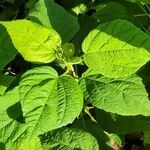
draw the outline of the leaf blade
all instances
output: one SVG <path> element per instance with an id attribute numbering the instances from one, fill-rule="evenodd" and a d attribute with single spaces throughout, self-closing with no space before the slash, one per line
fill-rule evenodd
<path id="1" fill-rule="evenodd" d="M 149 54 L 150 49 L 149 46 L 150 40 L 149 36 L 133 25 L 127 21 L 123 20 L 116 20 L 111 22 L 102 24 L 92 31 L 89 34 L 85 39 L 82 46 L 83 50 L 85 54 L 84 59 L 87 66 L 91 69 L 95 71 L 95 73 L 100 73 L 108 77 L 116 77 L 129 75 L 134 73 L 147 62 L 149 61 L 150 57 L 150 52 Z"/>
<path id="2" fill-rule="evenodd" d="M 60 76 L 59 78 L 55 70 L 49 67 L 44 66 L 44 67 L 35 68 L 31 70 L 24 74 L 20 83 L 20 91 L 21 103 L 24 115 L 25 116 L 27 125 L 32 135 L 38 135 L 56 128 L 61 127 L 67 124 L 72 122 L 79 114 L 81 111 L 83 106 L 82 93 L 76 81 L 72 78 L 68 76 Z"/>
<path id="3" fill-rule="evenodd" d="M 85 100 L 92 104 L 96 107 L 104 110 L 107 112 L 115 113 L 124 116 L 133 116 L 140 115 L 149 116 L 150 112 L 150 104 L 147 93 L 141 79 L 138 76 L 134 75 L 128 77 L 112 78 L 107 78 L 103 76 L 99 75 L 95 75 L 91 76 L 88 76 L 84 78 L 80 81 L 80 84 L 82 88 L 85 93 Z"/>
<path id="4" fill-rule="evenodd" d="M 61 45 L 61 40 L 59 36 L 55 31 L 55 30 L 49 28 L 45 28 L 41 26 L 40 25 L 24 19 L 25 20 L 20 20 L 10 21 L 0 22 L 0 24 L 4 26 L 6 29 L 11 39 L 14 46 L 17 50 L 24 58 L 26 60 L 31 62 L 46 63 L 53 61 L 56 57 L 55 51 L 58 51 Z"/>
<path id="5" fill-rule="evenodd" d="M 30 19 L 39 23 L 46 27 L 51 27 L 57 31 L 61 36 L 63 43 L 64 43 L 71 40 L 76 32 L 78 31 L 79 26 L 77 20 L 77 18 L 73 16 L 66 12 L 64 8 L 54 2 L 54 0 L 48 1 L 50 0 L 39 0 L 38 2 L 32 10 L 30 11 L 29 16 Z M 54 12 L 55 9 L 55 14 Z"/>

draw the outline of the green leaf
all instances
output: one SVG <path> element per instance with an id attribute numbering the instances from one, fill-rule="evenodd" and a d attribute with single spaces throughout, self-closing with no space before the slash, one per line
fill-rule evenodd
<path id="1" fill-rule="evenodd" d="M 0 74 L 0 95 L 2 95 L 9 86 L 11 82 L 15 79 L 15 77 L 8 75 L 6 75 Z"/>
<path id="2" fill-rule="evenodd" d="M 109 134 L 111 133 L 106 133 L 109 138 L 109 142 L 106 143 L 114 149 L 118 149 L 116 148 L 120 149 L 118 148 L 122 146 L 122 141 L 120 137 L 116 134 L 113 133 Z"/>
<path id="3" fill-rule="evenodd" d="M 150 4 L 150 1 L 148 0 L 126 0 L 128 1 L 135 2 L 139 2 L 145 4 Z"/>
<path id="4" fill-rule="evenodd" d="M 62 45 L 63 56 L 65 57 L 65 61 L 69 64 L 73 64 L 71 65 L 75 64 L 78 64 L 82 62 L 82 58 L 80 57 L 75 56 L 75 48 L 73 44 L 74 43 L 64 43 L 66 44 Z"/>
<path id="5" fill-rule="evenodd" d="M 38 3 L 36 3 L 35 7 L 31 10 L 29 14 L 29 18 L 33 21 L 37 22 L 41 24 L 46 27 L 51 27 L 57 31 L 60 35 L 62 39 L 63 43 L 71 40 L 74 35 L 78 30 L 79 26 L 77 22 L 77 18 L 67 13 L 64 8 L 54 2 L 54 0 L 39 0 Z"/>
<path id="6" fill-rule="evenodd" d="M 44 150 L 52 150 L 56 149 L 63 150 L 71 150 L 75 149 L 86 150 L 99 150 L 99 147 L 96 139 L 90 134 L 80 129 L 74 128 L 62 128 L 55 130 L 46 134 L 41 137 L 42 146 Z"/>
<path id="7" fill-rule="evenodd" d="M 4 26 L 0 24 L 0 36 L 1 34 L 0 39 L 0 70 L 2 70 L 8 63 L 14 59 L 17 54 L 17 51 L 12 42 L 10 37 L 7 32 L 6 28 Z"/>
<path id="8" fill-rule="evenodd" d="M 75 48 L 73 44 L 74 43 L 66 43 L 62 45 L 62 50 L 65 57 L 66 58 L 72 58 L 74 56 L 75 52 Z"/>
<path id="9" fill-rule="evenodd" d="M 1 117 L 0 118 L 0 129 L 1 129 L 8 124 L 9 124 L 12 119 L 10 118 L 9 117 L 6 110 L 11 106 L 19 101 L 19 96 L 18 87 L 17 87 L 12 90 L 8 92 L 2 96 L 0 96 L 0 107 L 1 105 L 0 114 Z"/>
<path id="10" fill-rule="evenodd" d="M 11 39 L 14 46 L 18 51 L 24 58 L 26 60 L 32 62 L 48 63 L 52 61 L 56 58 L 56 51 L 58 51 L 61 45 L 61 40 L 59 36 L 54 30 L 49 28 L 45 28 L 41 26 L 40 25 L 27 20 L 15 20 L 17 21 L 1 22 L 0 23 L 0 24 L 4 26 L 6 29 L 8 33 L 9 34 L 5 37 L 7 38 L 9 35 Z"/>
<path id="11" fill-rule="evenodd" d="M 150 117 L 140 116 L 142 115 L 134 116 L 123 116 L 111 113 L 109 113 L 99 109 L 96 109 L 95 111 L 96 121 L 102 126 L 105 131 L 112 133 L 116 133 L 120 135 L 123 135 L 129 133 L 138 132 L 140 131 L 145 132 L 150 131 Z"/>
<path id="12" fill-rule="evenodd" d="M 126 8 L 122 5 L 116 2 L 108 2 L 110 3 L 101 4 L 96 7 L 96 14 L 95 12 L 94 17 L 96 17 L 99 21 L 101 23 L 107 22 L 117 19 L 127 19 L 128 17 L 128 13 Z"/>
<path id="13" fill-rule="evenodd" d="M 104 77 L 100 75 L 95 75 L 91 76 L 88 76 L 82 79 L 80 83 L 85 93 L 85 99 L 90 103 L 96 107 L 104 110 L 108 112 L 114 113 L 127 116 L 132 116 L 139 115 L 150 116 L 150 102 L 148 98 L 148 95 L 142 82 L 141 78 L 135 75 L 129 76 L 130 77 L 111 78 Z"/>
<path id="14" fill-rule="evenodd" d="M 150 131 L 146 132 L 144 132 L 144 143 L 146 144 L 150 144 Z"/>
<path id="15" fill-rule="evenodd" d="M 53 69 L 49 67 L 43 66 L 45 67 L 38 67 L 31 70 L 26 73 L 22 76 L 21 81 L 19 87 L 22 108 L 28 130 L 33 134 L 30 135 L 34 136 L 36 136 L 45 132 L 64 126 L 73 121 L 80 113 L 82 109 L 83 105 L 83 96 L 79 86 L 78 85 L 76 81 L 76 80 L 69 76 L 58 76 L 56 71 Z"/>
<path id="16" fill-rule="evenodd" d="M 17 87 L 12 90 L 6 93 L 2 96 L 0 96 L 0 105 L 1 107 L 0 112 L 0 117 L 1 115 L 0 120 L 0 142 L 6 142 L 12 133 L 13 129 L 15 129 L 16 125 L 16 123 L 13 119 L 9 117 L 8 112 L 9 107 L 15 104 L 16 103 L 20 100 L 19 98 L 19 94 L 18 87 Z M 15 110 L 16 112 L 18 111 L 16 110 Z"/>
<path id="17" fill-rule="evenodd" d="M 150 37 L 139 29 L 129 22 L 124 20 L 116 20 L 111 22 L 110 22 L 100 25 L 89 33 L 89 34 L 85 39 L 82 46 L 85 54 L 84 58 L 85 60 L 86 65 L 96 73 L 100 73 L 108 77 L 116 77 L 123 76 L 135 73 L 138 69 L 144 65 L 150 58 L 150 53 L 148 52 L 150 49 L 149 44 L 150 46 Z"/>
<path id="18" fill-rule="evenodd" d="M 24 138 L 21 138 L 16 142 L 12 144 L 9 150 L 42 150 L 40 139 L 37 137 L 33 138 L 29 140 L 28 141 L 26 136 L 22 137 Z"/>
<path id="19" fill-rule="evenodd" d="M 86 132 L 90 133 L 92 135 L 96 138 L 99 145 L 99 149 L 110 150 L 112 149 L 107 145 L 106 144 L 109 140 L 108 136 L 107 136 L 105 131 L 101 128 L 100 124 L 97 123 L 90 120 L 88 120 L 78 119 L 77 121 L 76 119 L 74 123 L 73 121 L 72 127 L 75 128 L 81 129 L 85 131 Z"/>

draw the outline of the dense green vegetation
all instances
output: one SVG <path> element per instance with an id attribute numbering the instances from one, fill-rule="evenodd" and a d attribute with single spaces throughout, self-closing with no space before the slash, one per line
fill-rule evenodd
<path id="1" fill-rule="evenodd" d="M 149 102 L 150 89 L 150 0 L 54 0 L 1 0 L 0 3 L 0 117 L 0 150 L 71 150 L 75 149 L 86 150 L 117 150 L 121 149 L 128 150 L 134 150 L 135 146 L 144 149 L 149 149 L 150 139 L 150 100 Z"/>

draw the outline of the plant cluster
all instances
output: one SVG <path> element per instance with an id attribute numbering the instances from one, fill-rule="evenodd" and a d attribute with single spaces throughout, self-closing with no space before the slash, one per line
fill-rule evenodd
<path id="1" fill-rule="evenodd" d="M 126 135 L 132 133 L 140 134 L 143 146 L 150 143 L 150 100 L 149 102 L 150 89 L 150 0 L 54 0 L 2 0 L 0 4 L 0 107 L 0 150 L 71 150 L 75 149 L 88 150 L 108 150 L 131 149 L 133 145 L 127 148 L 126 141 Z"/>

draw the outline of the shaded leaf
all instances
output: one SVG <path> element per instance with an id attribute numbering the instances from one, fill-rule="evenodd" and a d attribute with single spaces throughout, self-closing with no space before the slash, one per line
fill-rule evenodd
<path id="1" fill-rule="evenodd" d="M 122 5 L 116 2 L 108 2 L 110 3 L 101 4 L 96 7 L 96 14 L 95 12 L 94 17 L 96 17 L 99 21 L 99 23 L 102 23 L 111 21 L 117 19 L 128 19 L 128 12 L 126 8 Z"/>
<path id="2" fill-rule="evenodd" d="M 0 36 L 1 34 L 0 39 L 0 70 L 2 70 L 8 63 L 14 59 L 17 54 L 17 51 L 13 44 L 11 40 L 11 38 L 6 29 L 1 23 L 0 21 Z"/>
<path id="3" fill-rule="evenodd" d="M 141 132 L 145 132 L 150 131 L 150 117 L 140 116 L 142 115 L 134 116 L 123 116 L 111 113 L 109 113 L 99 109 L 96 109 L 96 119 L 98 123 L 102 126 L 105 131 L 112 133 L 116 133 L 122 135 L 129 133 L 138 132 L 143 131 Z"/>
<path id="4" fill-rule="evenodd" d="M 0 95 L 2 95 L 9 86 L 11 82 L 15 79 L 15 77 L 7 75 L 0 74 Z"/>

